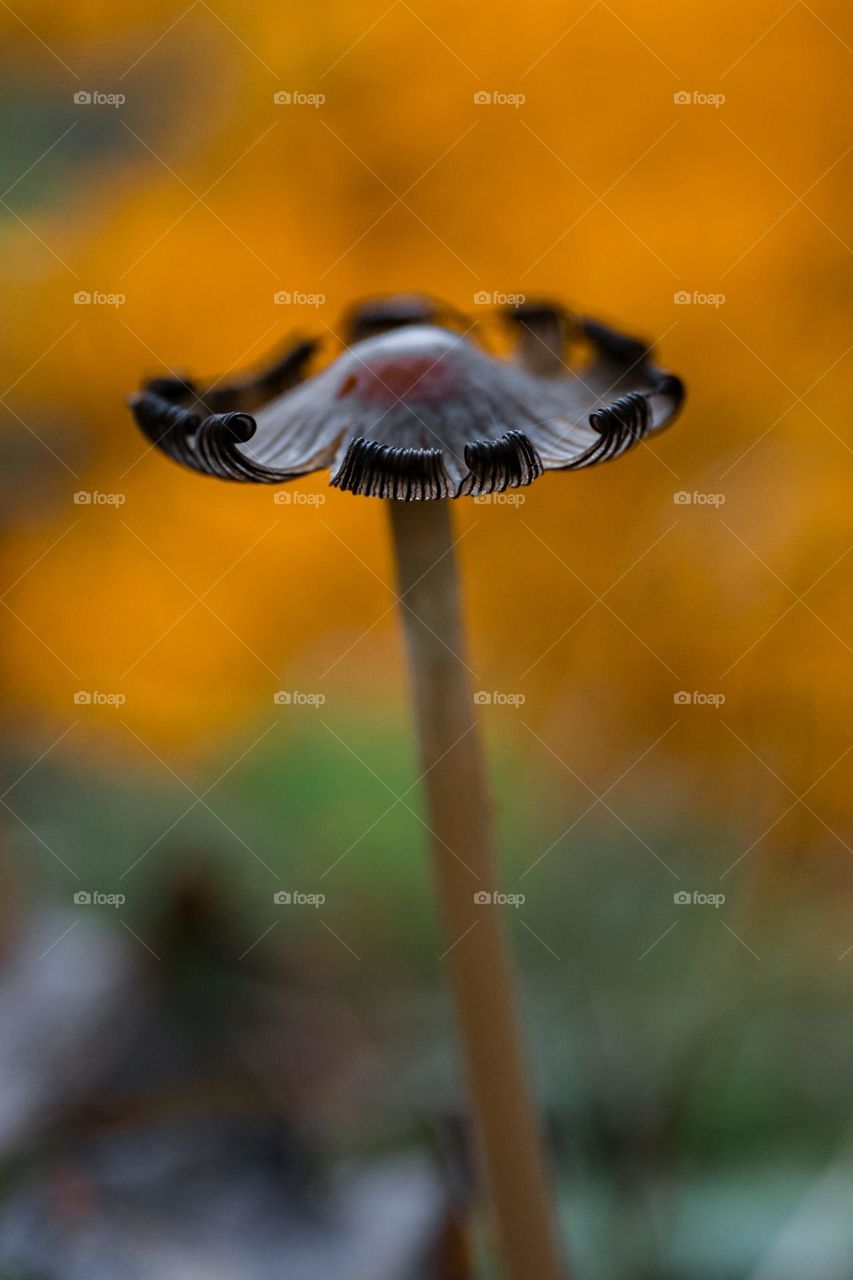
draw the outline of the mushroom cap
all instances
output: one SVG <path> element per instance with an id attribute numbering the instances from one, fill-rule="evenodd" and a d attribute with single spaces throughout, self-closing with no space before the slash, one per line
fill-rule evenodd
<path id="1" fill-rule="evenodd" d="M 408 296 L 397 326 L 355 342 L 316 376 L 298 381 L 313 351 L 305 342 L 254 382 L 204 393 L 184 379 L 158 379 L 131 402 L 137 421 L 149 438 L 182 464 L 225 478 L 274 484 L 329 467 L 333 486 L 366 496 L 418 500 L 477 495 L 527 485 L 546 470 L 582 468 L 615 458 L 673 420 L 684 398 L 682 381 L 655 366 L 645 345 L 591 321 L 579 320 L 573 327 L 587 358 L 575 372 L 554 349 L 554 327 L 567 313 L 544 305 L 511 320 L 524 333 L 516 361 L 497 359 L 460 334 L 433 323 L 417 323 Z M 254 415 L 240 411 L 241 397 L 247 402 L 263 383 L 266 402 Z M 548 325 L 547 360 L 535 360 L 539 325 Z M 394 307 L 383 303 L 383 316 L 394 316 Z"/>

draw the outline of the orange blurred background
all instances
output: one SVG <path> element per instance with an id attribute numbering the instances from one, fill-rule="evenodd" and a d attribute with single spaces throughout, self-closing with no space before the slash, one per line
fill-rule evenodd
<path id="1" fill-rule="evenodd" d="M 189 475 L 146 450 L 122 402 L 143 375 L 166 367 L 213 375 L 252 365 L 294 331 L 334 339 L 340 312 L 356 295 L 422 288 L 478 315 L 477 293 L 552 296 L 659 342 L 661 360 L 688 380 L 688 407 L 673 431 L 614 466 L 541 479 L 517 509 L 457 503 L 474 662 L 482 688 L 524 692 L 524 712 L 490 709 L 489 733 L 507 740 L 558 809 L 575 783 L 556 755 L 598 794 L 633 765 L 614 797 L 631 828 L 665 819 L 683 835 L 709 824 L 723 832 L 720 872 L 750 847 L 751 868 L 810 851 L 847 866 L 851 635 L 849 599 L 850 357 L 851 13 L 840 3 L 661 5 L 451 5 L 428 0 L 326 7 L 129 1 L 120 8 L 93 0 L 64 10 L 33 0 L 24 16 L 3 12 L 7 104 L 15 124 L 4 146 L 5 375 L 7 715 L 26 765 L 76 721 L 55 755 L 124 776 L 157 769 L 151 751 L 203 779 L 211 759 L 229 760 L 271 720 L 275 688 L 324 689 L 330 714 L 402 717 L 403 678 L 384 516 L 379 504 L 326 490 L 322 475 L 299 487 L 325 496 L 323 505 L 276 506 L 269 488 L 229 486 Z M 121 692 L 123 708 L 73 705 L 78 689 Z M 78 290 L 124 295 L 121 305 L 75 305 Z M 123 495 L 123 506 L 73 503 L 78 490 Z M 726 696 L 724 706 L 674 702 L 680 690 Z M 322 305 L 275 305 L 276 291 L 323 296 Z M 78 93 L 124 94 L 122 105 L 74 102 Z M 322 95 L 322 103 L 274 102 L 280 93 Z"/>

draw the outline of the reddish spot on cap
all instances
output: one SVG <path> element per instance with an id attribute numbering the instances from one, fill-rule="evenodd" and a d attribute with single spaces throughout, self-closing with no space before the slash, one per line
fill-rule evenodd
<path id="1" fill-rule="evenodd" d="M 339 399 L 354 393 L 362 403 L 386 405 L 390 406 L 399 401 L 434 402 L 447 398 L 457 390 L 458 383 L 446 358 L 432 355 L 401 355 L 368 363 L 347 375 L 336 394 Z"/>

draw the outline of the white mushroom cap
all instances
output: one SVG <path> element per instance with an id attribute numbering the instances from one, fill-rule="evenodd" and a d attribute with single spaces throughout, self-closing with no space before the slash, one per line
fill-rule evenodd
<path id="1" fill-rule="evenodd" d="M 542 376 L 488 354 L 459 333 L 430 324 L 410 324 L 356 342 L 322 372 L 274 396 L 252 417 L 242 412 L 203 416 L 168 397 L 152 407 L 150 390 L 135 402 L 136 419 L 156 442 L 184 464 L 227 478 L 275 483 L 329 467 L 332 485 L 355 493 L 408 500 L 430 499 L 492 492 L 528 484 L 545 470 L 581 468 L 615 458 L 673 419 L 684 397 L 680 380 L 654 366 L 644 345 L 587 320 L 579 326 L 592 358 L 576 373 L 566 366 L 553 376 Z M 197 400 L 212 409 L 228 393 L 200 394 Z"/>

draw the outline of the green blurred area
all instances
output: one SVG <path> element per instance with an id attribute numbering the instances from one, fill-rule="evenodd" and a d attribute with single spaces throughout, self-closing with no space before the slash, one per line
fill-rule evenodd
<path id="1" fill-rule="evenodd" d="M 497 735 L 491 750 L 508 890 L 526 895 L 522 906 L 505 908 L 519 959 L 536 1072 L 553 1135 L 565 1196 L 569 1237 L 584 1261 L 584 1276 L 732 1276 L 756 1265 L 825 1168 L 846 1151 L 853 1046 L 845 1032 L 848 985 L 843 965 L 829 982 L 809 942 L 827 923 L 827 894 L 795 865 L 788 868 L 798 894 L 768 896 L 763 869 L 752 869 L 734 904 L 677 906 L 679 886 L 719 893 L 708 867 L 722 862 L 730 832 L 684 834 L 676 825 L 645 830 L 659 858 L 677 870 L 678 880 L 602 805 L 581 817 L 550 771 L 530 777 L 512 736 Z M 304 712 L 284 743 L 272 732 L 207 795 L 213 814 L 180 783 L 165 770 L 142 786 L 47 766 L 15 788 L 15 811 L 72 858 L 82 885 L 128 896 L 119 913 L 144 944 L 172 876 L 190 867 L 224 889 L 236 939 L 286 957 L 297 990 L 321 972 L 359 1012 L 387 1057 L 389 1082 L 380 1127 L 355 1139 L 365 1152 L 420 1141 L 422 1126 L 459 1107 L 458 1073 L 440 958 L 445 946 L 432 897 L 411 741 L 401 724 L 366 710 L 325 728 L 321 710 Z M 30 852 L 32 901 L 52 900 L 70 910 L 76 883 L 45 849 Z M 273 894 L 282 888 L 326 897 L 321 907 L 274 904 Z M 213 782 L 236 756 L 232 745 L 205 770 Z M 530 868 L 550 848 L 547 879 Z M 110 920 L 117 908 L 88 906 Z"/>

